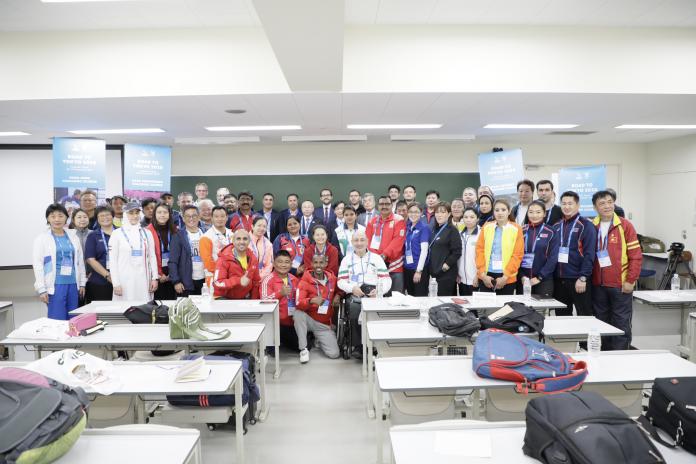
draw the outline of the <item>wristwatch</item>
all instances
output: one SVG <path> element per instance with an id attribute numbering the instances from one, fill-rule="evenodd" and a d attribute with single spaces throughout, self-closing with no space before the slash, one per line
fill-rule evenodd
<path id="1" fill-rule="evenodd" d="M 582 282 L 586 282 L 587 278 L 584 276 L 580 276 L 578 280 L 580 280 Z"/>

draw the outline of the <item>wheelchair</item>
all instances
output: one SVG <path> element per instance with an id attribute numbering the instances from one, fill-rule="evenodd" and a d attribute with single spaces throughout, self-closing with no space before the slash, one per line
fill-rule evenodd
<path id="1" fill-rule="evenodd" d="M 335 319 L 334 324 L 336 328 L 337 341 L 339 348 L 341 357 L 346 360 L 351 358 L 352 345 L 351 340 L 351 322 L 348 316 L 348 310 L 347 297 L 343 296 L 340 301 L 338 310 L 334 312 L 334 317 Z"/>

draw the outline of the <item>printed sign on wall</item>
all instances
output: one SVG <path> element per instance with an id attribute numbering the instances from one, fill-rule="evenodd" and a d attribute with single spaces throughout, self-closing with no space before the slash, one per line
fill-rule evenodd
<path id="1" fill-rule="evenodd" d="M 488 185 L 496 196 L 503 195 L 515 195 L 517 192 L 516 186 L 518 181 L 524 179 L 524 169 L 521 149 L 513 149 L 494 152 L 479 154 L 479 170 L 481 181 L 481 185 Z"/>
<path id="2" fill-rule="evenodd" d="M 167 146 L 136 144 L 126 144 L 124 150 L 124 193 L 126 197 L 140 199 L 151 197 L 158 199 L 161 193 L 170 191 L 171 173 L 171 147 Z"/>
<path id="3" fill-rule="evenodd" d="M 568 168 L 564 168 L 559 171 L 559 195 L 566 191 L 574 191 L 580 196 L 580 214 L 587 217 L 592 217 L 596 216 L 596 212 L 593 207 L 592 200 L 592 196 L 595 192 L 606 189 L 606 166 L 601 165 L 591 166 Z"/>
<path id="4" fill-rule="evenodd" d="M 86 190 L 90 190 L 96 193 L 98 202 L 104 199 L 106 182 L 105 181 L 105 165 L 106 147 L 105 140 L 73 138 L 54 138 L 53 145 L 53 179 L 54 201 L 61 203 L 70 211 L 75 208 L 79 207 L 81 193 Z"/>

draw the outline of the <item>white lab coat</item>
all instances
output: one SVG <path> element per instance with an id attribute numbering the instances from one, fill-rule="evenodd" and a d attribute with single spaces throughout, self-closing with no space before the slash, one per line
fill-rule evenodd
<path id="1" fill-rule="evenodd" d="M 134 226 L 124 220 L 123 226 L 113 232 L 109 241 L 109 262 L 112 281 L 114 287 L 120 286 L 122 290 L 122 296 L 113 294 L 113 300 L 123 300 L 147 302 L 153 300 L 153 294 L 149 292 L 150 281 L 158 278 L 158 270 L 153 238 L 149 230 L 142 228 L 139 224 Z M 132 257 L 132 250 L 142 250 L 142 256 Z"/>

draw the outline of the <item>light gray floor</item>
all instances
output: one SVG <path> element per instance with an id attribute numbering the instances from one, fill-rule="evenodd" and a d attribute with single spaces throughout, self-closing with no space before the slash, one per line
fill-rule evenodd
<path id="1" fill-rule="evenodd" d="M 281 353 L 282 377 L 276 381 L 268 375 L 268 395 L 270 414 L 266 421 L 250 427 L 245 439 L 247 462 L 253 464 L 301 463 L 306 464 L 322 463 L 347 464 L 374 462 L 375 456 L 375 422 L 367 418 L 365 410 L 367 388 L 360 371 L 360 364 L 355 361 L 331 360 L 324 357 L 318 349 L 313 349 L 309 365 L 299 365 L 297 355 L 286 352 Z M 675 352 L 678 341 L 679 317 L 678 312 L 660 312 L 643 305 L 634 304 L 634 345 L 643 349 L 669 349 Z M 234 430 L 209 431 L 203 426 L 197 426 L 202 432 L 204 463 L 234 462 Z M 21 298 L 15 301 L 15 324 L 45 315 L 45 308 L 35 298 Z M 16 354 L 17 360 L 30 360 L 34 355 L 20 348 Z"/>

